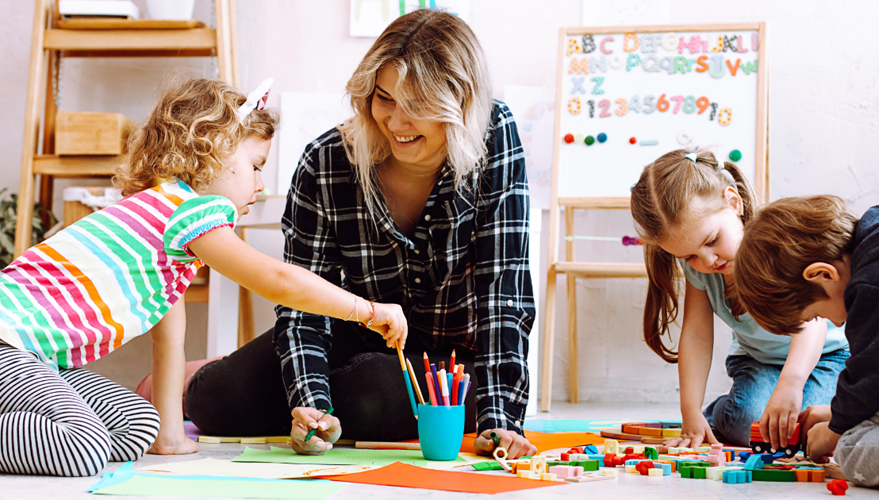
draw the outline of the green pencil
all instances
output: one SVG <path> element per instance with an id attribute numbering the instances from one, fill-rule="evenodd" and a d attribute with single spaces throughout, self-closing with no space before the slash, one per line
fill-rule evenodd
<path id="1" fill-rule="evenodd" d="M 304 440 L 304 442 L 308 442 L 315 434 L 317 432 L 318 428 L 317 427 L 309 431 L 309 432 Z M 320 410 L 323 411 L 325 415 L 331 415 L 335 409 L 332 407 L 327 410 Z M 323 417 L 317 421 L 319 422 Z"/>

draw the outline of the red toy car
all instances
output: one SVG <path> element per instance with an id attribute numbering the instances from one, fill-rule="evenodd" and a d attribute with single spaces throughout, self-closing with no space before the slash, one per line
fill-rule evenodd
<path id="1" fill-rule="evenodd" d="M 771 449 L 771 444 L 763 441 L 760 431 L 759 422 L 753 422 L 751 426 L 750 435 L 750 445 L 754 454 L 784 452 L 786 457 L 793 457 L 798 452 L 803 449 L 800 437 L 800 424 L 796 425 L 792 436 L 788 441 L 788 445 L 782 449 L 778 450 Z"/>

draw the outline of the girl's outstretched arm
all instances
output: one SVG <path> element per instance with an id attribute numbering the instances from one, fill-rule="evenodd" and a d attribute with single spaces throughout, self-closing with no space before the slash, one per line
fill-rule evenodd
<path id="1" fill-rule="evenodd" d="M 150 331 L 150 336 L 153 343 L 152 356 L 152 402 L 160 414 L 161 422 L 159 433 L 148 453 L 159 454 L 185 454 L 199 452 L 199 445 L 184 435 L 182 402 L 184 386 L 185 357 L 184 348 L 186 322 L 184 298 L 180 298 L 167 313 Z"/>
<path id="2" fill-rule="evenodd" d="M 282 262 L 258 251 L 240 239 L 230 227 L 221 227 L 210 232 L 189 243 L 189 249 L 212 269 L 272 302 L 305 312 L 341 319 L 360 319 L 364 324 L 373 316 L 373 310 L 367 302 L 325 280 L 319 276 L 303 268 Z M 409 326 L 401 307 L 396 304 L 375 304 L 374 318 L 370 328 L 383 336 L 389 348 L 399 341 L 401 349 L 405 346 Z M 356 302 L 356 311 L 352 310 Z"/>
<path id="3" fill-rule="evenodd" d="M 789 351 L 775 388 L 760 419 L 760 431 L 765 442 L 770 442 L 773 450 L 777 450 L 786 447 L 794 431 L 802 405 L 803 391 L 806 383 L 821 357 L 827 334 L 827 321 L 821 317 L 804 324 L 802 332 L 792 336 Z"/>
<path id="4" fill-rule="evenodd" d="M 668 441 L 666 445 L 697 448 L 705 441 L 718 443 L 701 409 L 712 361 L 714 340 L 713 313 L 707 293 L 695 287 L 687 281 L 684 303 L 684 315 L 679 346 L 678 364 L 682 420 L 682 436 Z"/>

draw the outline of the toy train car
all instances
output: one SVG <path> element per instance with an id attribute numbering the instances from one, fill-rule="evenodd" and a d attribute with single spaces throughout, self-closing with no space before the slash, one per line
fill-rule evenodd
<path id="1" fill-rule="evenodd" d="M 771 449 L 771 443 L 764 442 L 760 432 L 759 422 L 753 422 L 751 426 L 750 435 L 750 446 L 755 454 L 784 452 L 786 457 L 793 457 L 798 452 L 803 449 L 800 433 L 800 424 L 796 425 L 793 435 L 788 441 L 787 447 L 777 450 Z"/>

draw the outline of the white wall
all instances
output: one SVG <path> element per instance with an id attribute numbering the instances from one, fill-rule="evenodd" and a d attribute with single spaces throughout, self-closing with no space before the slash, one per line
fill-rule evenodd
<path id="1" fill-rule="evenodd" d="M 874 55 L 879 35 L 871 24 L 879 17 L 879 4 L 868 0 L 827 3 L 816 0 L 712 2 L 697 0 L 668 0 L 670 23 L 769 21 L 770 121 L 770 158 L 773 197 L 827 192 L 844 196 L 861 212 L 876 202 L 879 181 L 872 148 L 879 137 L 876 118 L 879 84 L 879 60 Z M 274 96 L 286 91 L 340 91 L 373 40 L 347 37 L 349 0 L 241 0 L 237 1 L 240 63 L 246 92 L 268 75 L 275 78 Z M 578 282 L 580 389 L 582 399 L 612 401 L 676 401 L 678 387 L 675 367 L 662 362 L 643 345 L 639 335 L 645 284 L 643 280 L 582 280 Z M 581 23 L 581 0 L 472 0 L 470 21 L 491 62 L 496 96 L 502 99 L 505 84 L 554 87 L 558 27 Z M 125 59 L 65 62 L 61 110 L 118 111 L 142 121 L 165 75 L 186 72 L 205 74 L 213 71 L 213 63 L 206 59 L 188 61 Z M 17 190 L 33 9 L 30 1 L 0 0 L 5 15 L 0 27 L 0 47 L 4 77 L 0 81 L 5 113 L 0 121 L 0 186 Z M 578 218 L 579 234 L 633 234 L 627 214 L 611 213 Z M 729 387 L 722 362 L 729 343 L 728 328 L 719 328 L 708 397 L 715 396 Z M 638 259 L 638 249 L 611 244 L 578 245 L 577 254 L 603 259 Z M 554 400 L 567 397 L 567 341 L 560 335 L 555 348 Z M 254 236 L 258 247 L 280 257 L 283 240 L 274 231 Z M 257 332 L 274 323 L 270 304 L 257 302 Z M 560 279 L 557 332 L 564 333 L 565 304 L 564 281 Z M 199 0 L 196 17 L 210 19 L 210 3 Z M 266 172 L 270 182 L 278 166 L 275 147 Z M 544 240 L 549 220 L 544 213 Z M 191 329 L 204 326 L 192 320 Z"/>

